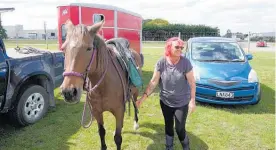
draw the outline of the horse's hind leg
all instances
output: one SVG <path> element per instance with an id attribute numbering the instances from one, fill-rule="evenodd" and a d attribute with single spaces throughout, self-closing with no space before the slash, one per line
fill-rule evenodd
<path id="1" fill-rule="evenodd" d="M 107 148 L 105 141 L 105 136 L 106 132 L 104 126 L 103 118 L 103 114 L 101 113 L 96 115 L 95 113 L 95 116 L 98 121 L 98 132 L 100 136 L 101 144 L 101 150 L 106 150 Z"/>
<path id="2" fill-rule="evenodd" d="M 136 106 L 136 103 L 138 95 L 138 91 L 134 93 L 133 96 L 133 98 L 134 102 L 133 100 L 134 112 L 135 112 L 134 115 L 134 127 L 133 125 L 134 130 L 137 130 L 139 128 L 138 117 L 138 110 Z"/>
<path id="3" fill-rule="evenodd" d="M 122 106 L 121 108 L 114 110 L 117 111 L 113 113 L 116 119 L 116 128 L 114 138 L 115 143 L 117 147 L 117 150 L 121 150 L 122 138 L 121 132 L 122 132 L 124 117 L 124 109 Z"/>

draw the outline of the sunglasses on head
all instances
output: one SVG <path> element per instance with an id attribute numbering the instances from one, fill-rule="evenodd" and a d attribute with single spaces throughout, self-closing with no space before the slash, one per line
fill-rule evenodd
<path id="1" fill-rule="evenodd" d="M 175 46 L 175 49 L 179 49 L 183 50 L 185 48 L 182 46 Z"/>

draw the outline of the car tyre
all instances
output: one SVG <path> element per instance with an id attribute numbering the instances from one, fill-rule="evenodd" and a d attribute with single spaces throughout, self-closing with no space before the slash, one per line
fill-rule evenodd
<path id="1" fill-rule="evenodd" d="M 44 117 L 48 110 L 49 106 L 49 95 L 46 91 L 46 89 L 39 85 L 28 85 L 27 87 L 21 90 L 17 98 L 19 98 L 19 99 L 16 103 L 14 108 L 11 112 L 11 118 L 13 123 L 20 126 L 27 126 L 35 123 Z"/>

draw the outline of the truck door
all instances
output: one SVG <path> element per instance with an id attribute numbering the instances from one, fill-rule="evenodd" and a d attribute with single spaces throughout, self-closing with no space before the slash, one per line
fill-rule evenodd
<path id="1" fill-rule="evenodd" d="M 7 85 L 8 83 L 7 78 L 8 80 L 8 67 L 4 54 L 4 45 L 1 39 L 0 40 L 0 110 L 2 110 L 4 105 L 4 101 L 6 92 Z"/>

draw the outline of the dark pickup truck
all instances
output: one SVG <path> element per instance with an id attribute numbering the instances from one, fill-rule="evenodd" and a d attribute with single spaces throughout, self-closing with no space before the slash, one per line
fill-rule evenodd
<path id="1" fill-rule="evenodd" d="M 41 119 L 47 112 L 50 107 L 55 107 L 54 90 L 55 88 L 59 87 L 62 82 L 63 78 L 62 74 L 64 66 L 64 54 L 60 51 L 56 51 L 40 50 L 29 47 L 20 49 L 14 48 L 6 49 L 4 43 L 2 39 L 0 39 L 0 113 L 7 113 L 10 119 L 15 123 L 21 126 L 25 126 L 33 124 Z"/>

